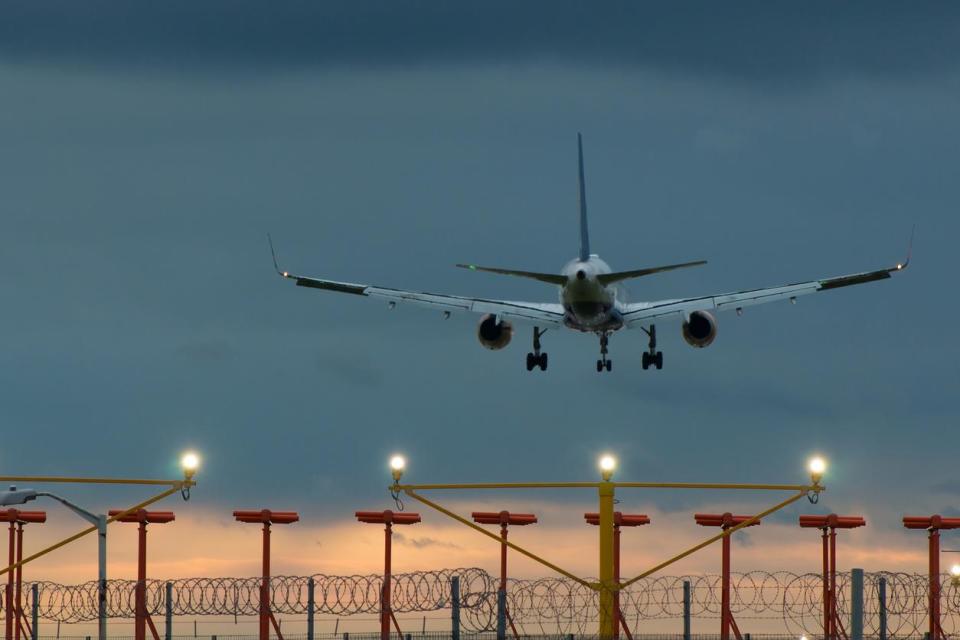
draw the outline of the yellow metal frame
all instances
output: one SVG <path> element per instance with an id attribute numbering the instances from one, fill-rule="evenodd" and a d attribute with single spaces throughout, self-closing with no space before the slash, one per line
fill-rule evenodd
<path id="1" fill-rule="evenodd" d="M 40 476 L 0 476 L 0 482 L 28 482 L 42 484 L 54 483 L 71 484 L 89 484 L 167 486 L 166 490 L 146 500 L 107 518 L 106 522 L 108 525 L 129 514 L 151 505 L 177 492 L 193 487 L 197 484 L 189 473 L 183 480 L 122 479 L 106 478 L 60 477 Z M 44 556 L 85 536 L 97 531 L 97 526 L 93 525 L 17 562 L 0 570 L 0 576 L 10 572 L 32 561 Z"/>
<path id="2" fill-rule="evenodd" d="M 510 548 L 562 575 L 599 593 L 599 637 L 610 638 L 615 636 L 614 593 L 714 543 L 811 494 L 818 494 L 826 489 L 815 476 L 811 485 L 784 484 L 684 483 L 613 482 L 608 479 L 598 482 L 508 483 L 424 484 L 399 484 L 399 474 L 395 474 L 395 483 L 388 489 L 395 495 L 401 493 Z M 795 491 L 793 496 L 756 514 L 738 525 L 728 528 L 688 549 L 630 579 L 618 584 L 614 579 L 614 499 L 617 488 L 732 490 Z M 510 541 L 503 541 L 500 537 L 437 503 L 420 495 L 417 491 L 440 490 L 553 489 L 597 489 L 599 508 L 599 582 L 590 582 Z"/>

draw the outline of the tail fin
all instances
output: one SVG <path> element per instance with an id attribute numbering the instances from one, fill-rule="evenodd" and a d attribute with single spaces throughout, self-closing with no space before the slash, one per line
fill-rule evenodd
<path id="1" fill-rule="evenodd" d="M 587 261 L 590 256 L 590 251 L 586 201 L 583 158 L 582 140 L 582 136 L 578 131 L 579 195 L 580 221 L 580 253 L 579 257 L 581 261 Z"/>

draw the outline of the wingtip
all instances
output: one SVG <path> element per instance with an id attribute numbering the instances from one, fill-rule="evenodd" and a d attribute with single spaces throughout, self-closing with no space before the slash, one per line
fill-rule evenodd
<path id="1" fill-rule="evenodd" d="M 277 256 L 272 240 L 271 234 L 268 231 L 267 236 L 274 268 L 277 273 L 283 277 L 289 277 L 289 273 L 280 269 Z"/>
<path id="2" fill-rule="evenodd" d="M 910 239 L 908 244 L 908 248 L 906 257 L 904 261 L 897 264 L 895 268 L 898 271 L 906 269 L 909 265 L 911 261 L 912 257 L 913 245 L 917 225 L 915 223 L 911 229 Z"/>

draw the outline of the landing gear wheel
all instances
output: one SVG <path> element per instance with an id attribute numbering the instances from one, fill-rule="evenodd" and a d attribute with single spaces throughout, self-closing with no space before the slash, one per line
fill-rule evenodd
<path id="1" fill-rule="evenodd" d="M 539 327 L 534 327 L 533 340 L 533 352 L 527 353 L 526 365 L 527 371 L 531 371 L 535 368 L 539 367 L 541 371 L 546 371 L 548 361 L 546 353 L 541 353 L 541 347 L 540 338 L 547 330 L 540 330 Z"/>
<path id="2" fill-rule="evenodd" d="M 596 363 L 596 368 L 597 372 L 602 372 L 604 369 L 604 364 L 602 360 L 597 360 Z"/>
<path id="3" fill-rule="evenodd" d="M 607 360 L 605 364 L 605 368 L 609 373 L 612 369 L 612 360 Z"/>
<path id="4" fill-rule="evenodd" d="M 657 342 L 655 325 L 651 325 L 649 329 L 642 329 L 648 334 L 649 338 L 648 350 L 642 354 L 642 368 L 646 371 L 652 364 L 658 370 L 662 369 L 663 365 L 663 356 L 662 352 L 656 350 Z"/>
<path id="5" fill-rule="evenodd" d="M 596 362 L 597 372 L 602 372 L 604 369 L 609 372 L 612 367 L 612 362 L 607 358 L 608 348 L 608 339 L 609 335 L 606 331 L 602 333 L 599 333 L 600 339 L 600 359 Z"/>

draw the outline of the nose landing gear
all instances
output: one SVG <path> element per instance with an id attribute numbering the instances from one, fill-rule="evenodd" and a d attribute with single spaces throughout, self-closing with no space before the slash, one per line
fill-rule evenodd
<path id="1" fill-rule="evenodd" d="M 534 327 L 533 340 L 533 352 L 527 354 L 526 361 L 526 365 L 527 371 L 532 371 L 535 367 L 539 367 L 541 371 L 546 371 L 548 363 L 548 354 L 545 352 L 541 353 L 541 348 L 540 337 L 546 333 L 547 329 L 541 330 L 537 327 Z"/>
<path id="2" fill-rule="evenodd" d="M 651 325 L 649 329 L 642 329 L 649 337 L 649 343 L 648 350 L 642 354 L 642 367 L 645 371 L 653 364 L 658 371 L 663 368 L 663 356 L 662 352 L 656 350 L 657 342 L 655 325 Z"/>
<path id="3" fill-rule="evenodd" d="M 601 358 L 596 361 L 596 368 L 597 372 L 608 371 L 608 372 L 612 370 L 612 360 L 607 359 L 608 347 L 608 333 L 603 331 L 600 335 Z"/>

